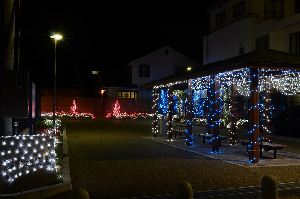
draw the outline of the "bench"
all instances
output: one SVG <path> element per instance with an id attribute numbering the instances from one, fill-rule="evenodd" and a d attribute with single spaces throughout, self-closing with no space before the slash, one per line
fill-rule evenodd
<path id="1" fill-rule="evenodd" d="M 276 151 L 285 148 L 283 147 L 287 147 L 287 145 L 278 144 L 272 143 L 268 143 L 269 142 L 265 143 L 261 143 L 259 144 L 260 150 L 260 156 L 262 156 L 262 148 L 264 147 L 265 150 L 270 151 L 270 150 L 274 150 L 274 159 L 276 159 Z"/>
<path id="2" fill-rule="evenodd" d="M 250 142 L 247 140 L 240 140 L 241 144 L 243 145 L 247 145 L 247 154 L 248 152 L 248 146 Z"/>
<path id="3" fill-rule="evenodd" d="M 180 138 L 181 140 L 181 135 L 186 133 L 186 128 L 185 130 L 186 126 L 187 125 L 175 125 L 174 128 L 171 129 L 172 135 L 174 133 L 176 139 L 176 134 L 179 133 L 180 134 Z"/>
<path id="4" fill-rule="evenodd" d="M 269 142 L 261 142 L 259 143 L 260 151 L 260 156 L 262 156 L 262 148 L 263 148 L 267 151 L 274 150 L 274 159 L 276 159 L 276 151 L 285 148 L 283 147 L 287 147 L 287 145 L 278 144 L 272 143 L 273 139 L 270 140 L 268 136 Z M 242 145 L 247 145 L 247 153 L 248 151 L 248 145 L 251 143 L 247 140 L 240 140 L 240 141 Z"/>
<path id="5" fill-rule="evenodd" d="M 213 135 L 211 134 L 198 134 L 199 137 L 203 137 L 203 142 L 205 145 L 205 140 L 208 139 L 210 140 L 213 139 Z M 221 148 L 221 140 L 225 140 L 226 138 L 226 136 L 220 136 L 219 139 L 219 145 Z"/>
<path id="6" fill-rule="evenodd" d="M 272 143 L 273 141 L 273 139 L 271 135 L 263 135 L 265 136 L 261 136 L 260 139 L 260 143 L 267 142 Z M 247 147 L 247 154 L 248 152 L 248 145 L 250 144 L 249 140 L 240 140 L 240 141 L 242 145 L 246 145 Z"/>

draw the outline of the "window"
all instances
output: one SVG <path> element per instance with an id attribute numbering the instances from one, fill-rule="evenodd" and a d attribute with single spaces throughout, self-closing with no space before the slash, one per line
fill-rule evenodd
<path id="1" fill-rule="evenodd" d="M 293 54 L 299 55 L 300 53 L 300 32 L 298 32 L 296 33 L 290 34 L 290 53 Z"/>
<path id="2" fill-rule="evenodd" d="M 139 68 L 139 77 L 150 77 L 150 66 L 148 65 L 140 65 Z"/>
<path id="3" fill-rule="evenodd" d="M 283 0 L 265 0 L 264 9 L 265 20 L 270 19 L 274 19 L 279 20 L 284 18 L 284 4 Z"/>
<path id="4" fill-rule="evenodd" d="M 269 34 L 267 34 L 260 37 L 257 37 L 255 41 L 255 46 L 256 48 L 254 49 L 258 50 L 266 48 L 268 49 L 269 47 Z"/>
<path id="5" fill-rule="evenodd" d="M 225 11 L 221 13 L 216 16 L 216 25 L 218 25 L 225 22 L 226 20 L 226 11 Z"/>
<path id="6" fill-rule="evenodd" d="M 165 55 L 168 55 L 168 50 L 165 50 Z"/>
<path id="7" fill-rule="evenodd" d="M 237 17 L 245 13 L 245 1 L 242 2 L 238 4 L 233 7 L 233 18 Z"/>
<path id="8" fill-rule="evenodd" d="M 118 91 L 117 94 L 117 98 L 138 98 L 138 92 L 130 91 Z"/>

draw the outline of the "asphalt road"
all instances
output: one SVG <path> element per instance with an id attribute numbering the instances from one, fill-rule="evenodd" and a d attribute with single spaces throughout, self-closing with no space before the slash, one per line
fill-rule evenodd
<path id="1" fill-rule="evenodd" d="M 176 186 L 180 181 L 188 181 L 192 186 L 194 191 L 210 190 L 252 186 L 259 186 L 264 175 L 274 175 L 281 182 L 299 181 L 300 166 L 288 167 L 246 168 L 210 158 L 143 138 L 151 136 L 152 120 L 117 120 L 103 119 L 85 120 L 66 120 L 72 185 L 73 183 L 73 189 L 79 188 L 83 188 L 88 191 L 91 199 L 108 198 L 124 198 L 148 196 L 170 194 L 174 194 Z M 55 196 L 50 199 L 70 198 L 71 191 Z M 252 198 L 250 193 L 242 197 L 237 195 L 237 198 Z M 233 195 L 228 198 L 235 198 Z M 252 197 L 257 198 L 255 194 Z"/>

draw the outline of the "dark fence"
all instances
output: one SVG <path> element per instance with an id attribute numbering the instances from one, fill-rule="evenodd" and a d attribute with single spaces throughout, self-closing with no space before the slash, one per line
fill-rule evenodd
<path id="1" fill-rule="evenodd" d="M 152 99 L 148 98 L 102 98 L 77 97 L 56 97 L 56 112 L 71 112 L 71 108 L 73 105 L 73 101 L 75 100 L 77 108 L 77 112 L 82 113 L 90 113 L 96 116 L 104 116 L 108 114 L 108 113 L 112 113 L 114 108 L 117 101 L 120 105 L 120 112 L 133 113 L 152 113 Z M 53 97 L 41 97 L 41 112 L 53 112 Z"/>

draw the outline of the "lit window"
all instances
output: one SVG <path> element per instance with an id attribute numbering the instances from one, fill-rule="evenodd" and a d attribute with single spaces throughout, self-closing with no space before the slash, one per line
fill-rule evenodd
<path id="1" fill-rule="evenodd" d="M 122 92 L 117 92 L 117 98 L 122 98 Z"/>
<path id="2" fill-rule="evenodd" d="M 99 71 L 92 71 L 92 74 L 99 74 Z"/>
<path id="3" fill-rule="evenodd" d="M 122 98 L 130 98 L 130 92 L 122 92 Z"/>
<path id="4" fill-rule="evenodd" d="M 118 91 L 117 94 L 117 98 L 138 98 L 138 92 L 136 92 L 130 91 L 132 92 L 128 91 Z"/>

